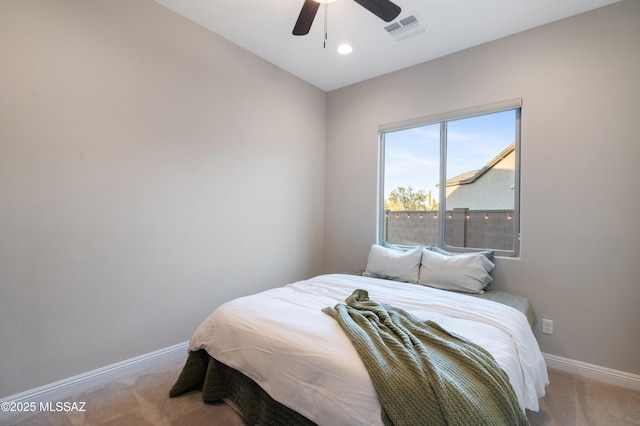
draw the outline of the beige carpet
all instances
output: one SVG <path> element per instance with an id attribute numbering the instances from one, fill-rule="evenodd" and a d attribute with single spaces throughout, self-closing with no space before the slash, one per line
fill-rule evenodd
<path id="1" fill-rule="evenodd" d="M 85 402 L 85 412 L 65 413 L 46 412 L 34 415 L 13 417 L 1 422 L 2 425 L 166 425 L 186 425 L 243 426 L 248 424 L 224 403 L 209 405 L 202 403 L 200 394 L 196 391 L 174 399 L 168 398 L 168 392 L 184 363 L 184 358 L 154 368 L 113 382 L 64 400 L 68 402 Z M 581 426 L 586 425 L 601 426 L 640 425 L 640 392 L 635 392 L 560 372 L 550 370 L 551 385 L 547 387 L 547 395 L 540 401 L 541 407 L 540 412 L 527 412 L 531 425 Z"/>

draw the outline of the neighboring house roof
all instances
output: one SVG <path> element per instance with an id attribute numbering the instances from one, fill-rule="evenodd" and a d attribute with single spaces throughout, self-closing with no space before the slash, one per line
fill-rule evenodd
<path id="1" fill-rule="evenodd" d="M 446 187 L 455 186 L 469 184 L 473 183 L 502 160 L 515 150 L 515 145 L 516 144 L 512 143 L 483 167 L 481 169 L 469 171 L 456 176 L 451 178 L 446 181 Z"/>

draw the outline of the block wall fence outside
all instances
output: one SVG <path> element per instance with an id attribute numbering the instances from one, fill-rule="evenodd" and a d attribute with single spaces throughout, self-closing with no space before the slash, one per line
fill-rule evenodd
<path id="1" fill-rule="evenodd" d="M 487 248 L 502 250 L 512 250 L 514 234 L 513 221 L 514 210 L 470 210 L 466 208 L 457 208 L 447 211 L 446 227 L 447 245 L 462 247 Z M 385 240 L 390 243 L 399 244 L 417 243 L 422 244 L 438 244 L 438 212 L 430 211 L 387 211 L 385 215 Z"/>

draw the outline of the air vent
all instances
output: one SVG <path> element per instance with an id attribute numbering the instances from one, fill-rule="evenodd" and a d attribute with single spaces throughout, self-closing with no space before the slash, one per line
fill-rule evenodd
<path id="1" fill-rule="evenodd" d="M 406 40 L 412 38 L 417 35 L 426 32 L 427 27 L 424 24 L 417 13 L 413 12 L 414 13 L 404 18 L 385 27 L 385 30 L 398 41 Z"/>

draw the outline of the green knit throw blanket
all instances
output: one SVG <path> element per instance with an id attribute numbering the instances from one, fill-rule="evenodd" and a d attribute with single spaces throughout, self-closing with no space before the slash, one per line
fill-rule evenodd
<path id="1" fill-rule="evenodd" d="M 528 421 L 520 406 L 506 374 L 486 350 L 460 336 L 448 332 L 433 321 L 423 321 L 400 309 L 370 300 L 367 291 L 358 289 L 342 303 L 322 310 L 336 320 L 351 340 L 371 378 L 382 408 L 382 420 L 385 425 L 474 425 L 529 425 Z"/>

